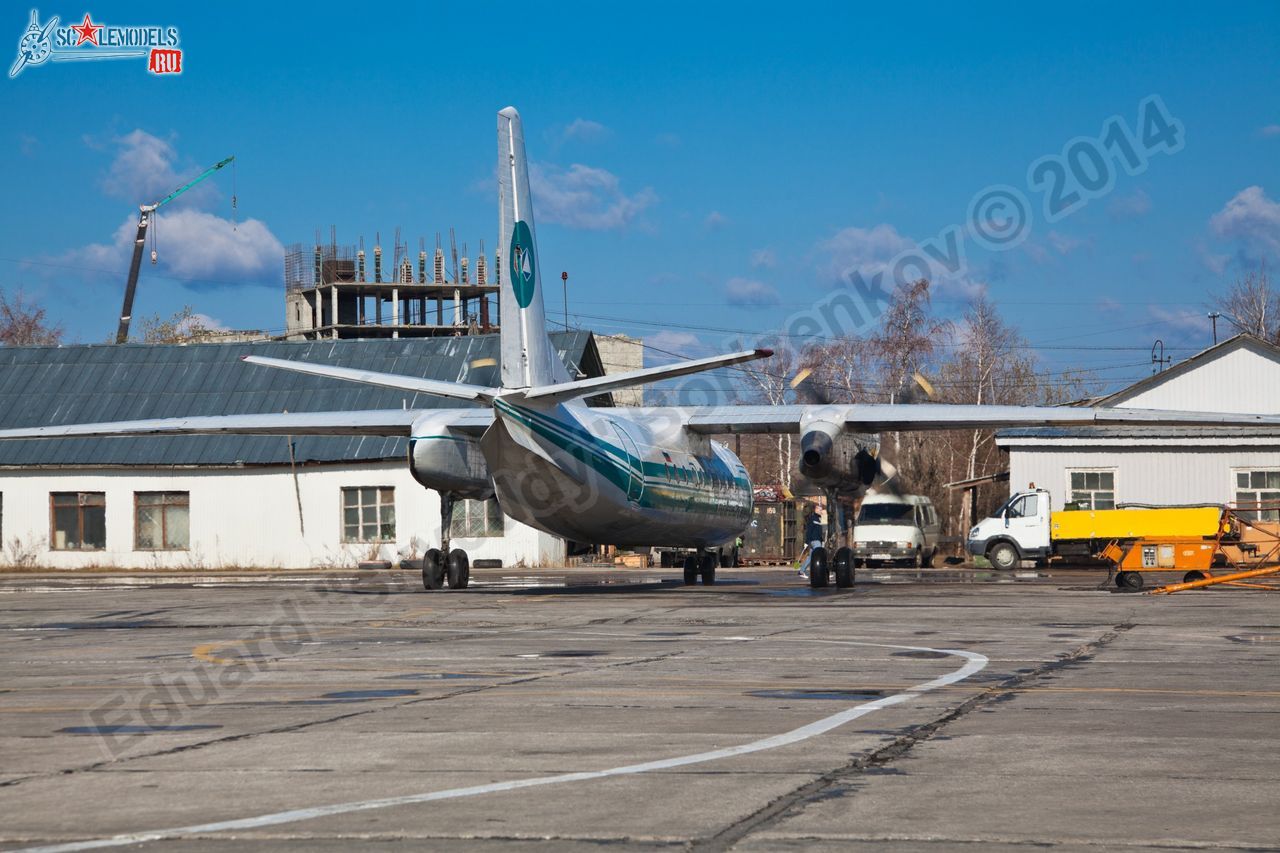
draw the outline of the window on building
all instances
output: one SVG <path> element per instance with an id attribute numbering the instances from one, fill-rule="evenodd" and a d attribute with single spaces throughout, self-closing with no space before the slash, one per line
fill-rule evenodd
<path id="1" fill-rule="evenodd" d="M 187 550 L 189 546 L 189 492 L 135 492 L 135 550 Z"/>
<path id="2" fill-rule="evenodd" d="M 1237 508 L 1247 517 L 1267 521 L 1280 521 L 1280 469 L 1235 471 L 1235 484 L 1234 501 Z"/>
<path id="3" fill-rule="evenodd" d="M 1081 509 L 1115 509 L 1115 470 L 1074 470 L 1069 472 L 1069 501 Z"/>
<path id="4" fill-rule="evenodd" d="M 342 489 L 342 542 L 367 542 L 394 541 L 396 537 L 394 487 L 350 487 Z"/>
<path id="5" fill-rule="evenodd" d="M 104 550 L 106 539 L 105 510 L 105 492 L 67 492 L 63 493 L 51 493 L 51 547 L 56 550 Z"/>
<path id="6" fill-rule="evenodd" d="M 496 499 L 482 500 L 463 499 L 454 502 L 449 534 L 453 537 L 463 538 L 482 537 L 496 537 L 504 535 L 504 517 Z"/>

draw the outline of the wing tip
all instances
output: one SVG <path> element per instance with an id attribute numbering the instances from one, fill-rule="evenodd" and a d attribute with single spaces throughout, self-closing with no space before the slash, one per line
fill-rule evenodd
<path id="1" fill-rule="evenodd" d="M 754 351 L 755 355 L 760 358 L 766 358 L 770 357 L 774 354 L 774 350 L 770 348 L 756 348 Z"/>

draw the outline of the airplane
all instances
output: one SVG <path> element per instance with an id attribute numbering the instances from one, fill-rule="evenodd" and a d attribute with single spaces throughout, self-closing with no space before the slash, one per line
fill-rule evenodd
<path id="1" fill-rule="evenodd" d="M 856 496 L 892 476 L 891 466 L 880 458 L 878 432 L 1040 426 L 1279 426 L 1280 417 L 1115 408 L 907 404 L 864 404 L 588 407 L 586 397 L 770 357 L 770 349 L 754 349 L 588 379 L 571 379 L 548 340 L 521 117 L 513 106 L 498 112 L 499 231 L 506 267 L 500 270 L 501 387 L 490 387 L 257 356 L 241 357 L 248 364 L 462 400 L 475 404 L 466 408 L 206 416 L 0 430 L 0 439 L 200 434 L 407 436 L 413 478 L 441 495 L 441 543 L 424 555 L 422 577 L 426 590 L 468 587 L 471 567 L 465 550 L 451 548 L 449 529 L 455 500 L 496 498 L 505 514 L 532 527 L 573 541 L 690 549 L 684 565 L 684 584 L 713 584 L 722 553 L 749 525 L 753 506 L 752 482 L 742 461 L 713 435 L 781 432 L 800 436 L 799 474 L 831 496 Z M 810 555 L 810 585 L 848 587 L 853 583 L 854 563 L 848 547 L 827 555 L 834 542 L 829 525 L 828 542 Z"/>

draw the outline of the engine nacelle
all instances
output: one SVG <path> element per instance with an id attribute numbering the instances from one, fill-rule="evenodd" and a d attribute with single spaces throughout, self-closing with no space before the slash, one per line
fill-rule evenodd
<path id="1" fill-rule="evenodd" d="M 491 476 L 478 437 L 468 435 L 448 425 L 447 419 L 428 413 L 414 423 L 409 448 L 409 465 L 413 477 L 424 487 L 470 499 L 489 499 L 494 493 Z"/>
<path id="2" fill-rule="evenodd" d="M 840 422 L 821 419 L 820 414 L 815 417 L 807 418 L 801 423 L 799 473 L 819 487 L 847 493 L 860 493 L 881 478 L 892 476 L 892 468 L 878 459 L 878 441 L 875 436 L 848 432 Z"/>

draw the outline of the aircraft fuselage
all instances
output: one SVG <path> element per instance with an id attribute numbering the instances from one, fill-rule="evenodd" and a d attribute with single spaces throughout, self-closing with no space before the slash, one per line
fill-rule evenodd
<path id="1" fill-rule="evenodd" d="M 706 547 L 728 544 L 747 527 L 752 511 L 752 485 L 744 465 L 725 445 L 686 431 L 681 423 L 640 423 L 612 411 L 607 416 L 576 402 L 538 407 L 501 398 L 495 402 L 495 421 L 480 441 L 503 512 L 535 528 L 579 542 L 607 542 L 620 545 Z"/>

